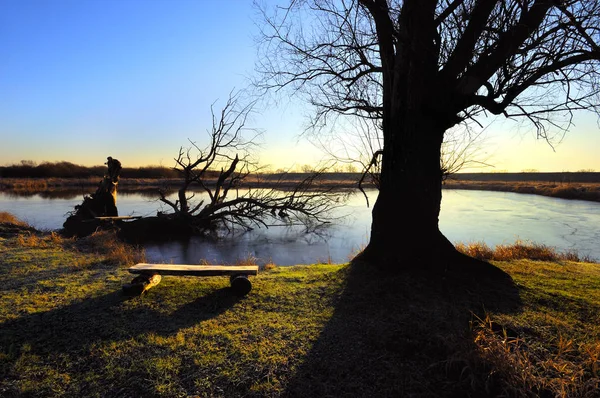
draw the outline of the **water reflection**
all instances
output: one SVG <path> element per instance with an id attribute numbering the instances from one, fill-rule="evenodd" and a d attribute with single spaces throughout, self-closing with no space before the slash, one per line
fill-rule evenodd
<path id="1" fill-rule="evenodd" d="M 278 227 L 265 230 L 256 230 L 248 232 L 235 234 L 224 239 L 216 240 L 209 240 L 198 237 L 192 237 L 183 241 L 172 242 L 152 243 L 145 245 L 147 258 L 153 261 L 163 261 L 188 264 L 197 264 L 204 261 L 220 264 L 232 264 L 249 259 L 260 264 L 271 262 L 282 265 L 333 261 L 330 257 L 332 251 L 346 251 L 345 247 L 335 247 L 327 236 L 331 238 L 331 234 L 319 235 L 302 233 L 293 227 Z M 347 255 L 340 261 L 348 261 Z"/>
<path id="2" fill-rule="evenodd" d="M 510 243 L 518 239 L 528 240 L 556 247 L 560 250 L 576 250 L 581 254 L 600 259 L 600 203 L 503 192 L 460 190 L 444 190 L 440 228 L 452 242 L 482 241 L 491 246 Z M 205 260 L 214 263 L 234 263 L 246 257 L 255 257 L 260 264 L 272 261 L 280 265 L 321 262 L 343 262 L 368 242 L 372 209 L 367 208 L 362 193 L 353 193 L 344 206 L 335 210 L 335 214 L 339 219 L 320 235 L 304 235 L 302 229 L 294 227 L 259 229 L 246 233 L 238 233 L 221 241 L 211 241 L 194 238 L 185 241 L 154 243 L 146 245 L 148 260 L 153 262 L 196 263 Z M 22 196 L 0 192 L 0 211 L 8 211 L 23 219 L 39 229 L 57 229 L 61 227 L 67 213 L 81 202 L 82 194 L 50 195 L 46 193 L 38 193 L 31 196 Z M 120 192 L 118 199 L 119 215 L 155 216 L 158 211 L 169 211 L 148 190 L 142 193 Z M 375 199 L 377 191 L 367 191 L 372 204 Z M 197 194 L 196 200 L 201 200 L 203 195 Z"/>
<path id="3" fill-rule="evenodd" d="M 14 199 L 17 198 L 32 198 L 38 196 L 42 198 L 49 199 L 66 199 L 68 200 L 76 198 L 81 198 L 88 193 L 86 189 L 51 189 L 47 190 L 40 191 L 22 190 L 11 190 L 3 192 L 6 197 Z"/>
<path id="4" fill-rule="evenodd" d="M 138 196 L 149 199 L 159 199 L 159 191 L 158 193 L 159 188 L 155 187 L 127 187 L 125 188 L 120 188 L 118 194 L 127 196 L 128 195 L 133 195 Z M 172 188 L 164 188 L 165 196 L 173 196 L 177 191 L 176 189 Z"/>
<path id="5" fill-rule="evenodd" d="M 94 187 L 83 187 L 79 188 L 52 188 L 44 190 L 14 189 L 3 191 L 2 194 L 9 198 L 29 198 L 38 197 L 52 199 L 68 199 L 83 198 L 83 196 L 93 193 L 95 189 Z M 145 187 L 130 187 L 120 188 L 117 195 L 132 195 L 139 196 L 150 199 L 157 199 L 159 196 L 157 187 Z M 177 191 L 171 187 L 165 190 L 167 195 L 172 195 Z"/>

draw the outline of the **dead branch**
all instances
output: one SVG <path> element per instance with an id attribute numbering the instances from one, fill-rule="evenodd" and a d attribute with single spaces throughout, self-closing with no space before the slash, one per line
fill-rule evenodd
<path id="1" fill-rule="evenodd" d="M 362 184 L 367 174 L 370 173 L 372 168 L 377 166 L 379 156 L 383 156 L 383 150 L 377 150 L 373 155 L 372 159 L 369 163 L 365 168 L 358 183 L 359 190 L 362 192 L 365 198 L 367 205 L 368 208 L 369 206 L 369 200 L 367 195 L 362 186 Z M 376 186 L 378 185 L 376 182 Z"/>

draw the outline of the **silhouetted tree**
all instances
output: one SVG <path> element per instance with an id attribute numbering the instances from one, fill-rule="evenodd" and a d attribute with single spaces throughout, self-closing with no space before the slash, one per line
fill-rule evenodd
<path id="1" fill-rule="evenodd" d="M 261 86 L 268 89 L 289 88 L 306 99 L 315 109 L 311 127 L 317 132 L 341 116 L 376 121 L 382 130 L 381 167 L 378 198 L 374 206 L 370 242 L 361 257 L 385 265 L 420 266 L 425 263 L 446 267 L 451 260 L 459 258 L 452 244 L 441 234 L 438 224 L 444 171 L 440 164 L 444 134 L 460 123 L 488 114 L 524 119 L 532 124 L 539 136 L 548 139 L 551 128 L 568 129 L 574 111 L 584 109 L 598 111 L 600 39 L 600 0 L 299 0 L 290 2 L 289 6 L 264 13 L 262 72 Z"/>

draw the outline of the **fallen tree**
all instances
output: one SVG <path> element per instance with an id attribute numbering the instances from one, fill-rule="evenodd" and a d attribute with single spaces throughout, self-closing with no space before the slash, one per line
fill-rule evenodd
<path id="1" fill-rule="evenodd" d="M 318 171 L 310 174 L 292 188 L 278 189 L 277 183 L 270 189 L 253 189 L 245 183 L 250 175 L 254 182 L 262 169 L 252 154 L 256 148 L 259 132 L 245 126 L 253 105 L 240 107 L 234 94 L 217 115 L 211 107 L 213 123 L 209 133 L 209 144 L 204 148 L 191 140 L 188 148 L 180 147 L 173 169 L 181 175 L 181 184 L 175 195 L 169 195 L 166 189 L 159 189 L 158 199 L 168 210 L 158 212 L 156 216 L 142 218 L 125 222 L 116 221 L 110 225 L 117 225 L 124 239 L 135 242 L 195 235 L 202 235 L 216 237 L 237 230 L 247 231 L 259 227 L 286 226 L 302 226 L 305 232 L 314 232 L 330 222 L 330 210 L 339 205 L 343 194 L 330 187 L 320 187 L 319 180 L 322 173 Z M 98 212 L 88 211 L 88 205 L 77 209 L 76 216 L 91 218 L 99 216 Z M 89 231 L 94 223 L 86 223 L 85 230 Z M 286 181 L 286 176 L 282 173 L 280 181 Z M 113 215 L 118 215 L 115 206 Z"/>
<path id="2" fill-rule="evenodd" d="M 258 174 L 261 169 L 252 155 L 258 134 L 255 130 L 245 128 L 245 123 L 251 107 L 236 110 L 236 98 L 231 96 L 218 117 L 213 113 L 213 124 L 210 134 L 210 144 L 205 148 L 201 148 L 193 141 L 188 149 L 180 148 L 174 169 L 182 175 L 182 184 L 178 191 L 176 201 L 169 200 L 161 190 L 159 199 L 171 208 L 176 216 L 199 221 L 202 229 L 206 223 L 211 229 L 221 226 L 227 229 L 237 226 L 247 230 L 257 226 L 267 226 L 276 219 L 312 226 L 325 223 L 324 215 L 334 202 L 337 195 L 332 194 L 331 189 L 318 190 L 318 182 L 319 172 L 312 173 L 302 180 L 294 189 L 284 192 L 273 189 L 260 190 L 244 189 L 244 183 L 247 177 Z M 195 193 L 189 194 L 189 189 L 195 186 L 206 197 L 194 205 L 189 204 Z M 246 140 L 243 136 L 244 132 L 251 132 L 251 138 Z"/>

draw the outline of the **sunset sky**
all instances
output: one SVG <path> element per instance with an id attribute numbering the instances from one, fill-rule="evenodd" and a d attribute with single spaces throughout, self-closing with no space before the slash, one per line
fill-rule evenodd
<path id="1" fill-rule="evenodd" d="M 45 161 L 63 160 L 86 165 L 102 164 L 108 155 L 119 159 L 125 166 L 162 165 L 171 166 L 180 146 L 186 145 L 188 138 L 202 144 L 206 142 L 206 131 L 211 125 L 210 106 L 222 104 L 233 89 L 245 89 L 253 75 L 257 52 L 256 38 L 260 19 L 251 1 L 155 0 L 1 0 L 0 5 L 0 165 L 17 163 L 22 160 Z M 481 150 L 488 162 L 496 167 L 480 171 L 536 169 L 542 171 L 574 171 L 582 169 L 600 170 L 600 131 L 595 114 L 577 114 L 574 126 L 554 151 L 547 143 L 535 139 L 535 133 L 500 120 L 489 126 Z M 277 106 L 259 105 L 249 124 L 264 131 L 260 162 L 271 165 L 273 169 L 313 163 L 327 157 L 301 136 L 308 109 L 292 99 Z"/>

